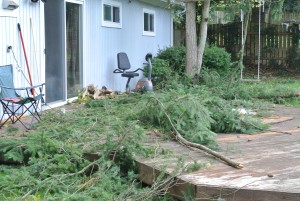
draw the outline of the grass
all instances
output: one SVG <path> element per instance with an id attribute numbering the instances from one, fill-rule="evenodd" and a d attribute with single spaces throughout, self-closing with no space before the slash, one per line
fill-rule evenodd
<path id="1" fill-rule="evenodd" d="M 299 81 L 300 77 L 291 77 L 289 78 L 271 78 L 264 80 L 260 82 L 244 82 L 243 81 L 242 86 L 244 90 L 248 91 L 252 98 L 257 98 L 277 104 L 282 104 L 286 106 L 295 107 L 300 107 L 300 97 L 297 96 L 297 94 L 300 94 L 300 83 Z"/>

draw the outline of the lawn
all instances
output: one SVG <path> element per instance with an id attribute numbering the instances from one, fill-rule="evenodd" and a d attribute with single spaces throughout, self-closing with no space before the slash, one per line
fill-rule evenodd
<path id="1" fill-rule="evenodd" d="M 299 107 L 300 105 L 300 77 L 296 77 L 282 78 L 274 77 L 276 78 L 271 78 L 264 80 L 260 82 L 253 82 L 251 83 L 245 82 L 241 85 L 247 90 L 248 90 L 250 95 L 254 98 L 264 99 L 272 102 L 278 104 L 282 104 L 288 106 Z"/>

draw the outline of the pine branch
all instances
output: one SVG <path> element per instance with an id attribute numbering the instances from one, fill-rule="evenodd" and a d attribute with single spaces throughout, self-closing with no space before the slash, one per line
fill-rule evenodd
<path id="1" fill-rule="evenodd" d="M 180 143 L 184 145 L 184 146 L 196 148 L 201 150 L 207 153 L 212 155 L 217 158 L 225 162 L 229 165 L 235 168 L 239 169 L 243 168 L 243 165 L 232 160 L 214 151 L 203 145 L 191 142 L 182 137 L 182 136 L 179 132 L 175 127 L 169 115 L 166 113 L 165 108 L 162 102 L 155 97 L 150 97 L 153 99 L 158 103 L 162 109 L 164 114 L 172 128 L 172 129 L 174 132 L 175 139 Z"/>

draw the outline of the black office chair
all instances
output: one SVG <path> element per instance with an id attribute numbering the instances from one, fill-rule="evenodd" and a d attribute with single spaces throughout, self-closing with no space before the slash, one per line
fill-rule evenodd
<path id="1" fill-rule="evenodd" d="M 143 71 L 144 71 L 143 69 L 139 68 L 133 71 L 128 71 L 131 67 L 127 54 L 123 52 L 121 52 L 117 54 L 118 68 L 113 71 L 113 73 L 121 73 L 121 76 L 124 77 L 128 78 L 126 85 L 126 92 L 130 93 L 130 88 L 129 84 L 131 79 L 139 76 L 139 73 L 136 72 L 140 70 Z"/>

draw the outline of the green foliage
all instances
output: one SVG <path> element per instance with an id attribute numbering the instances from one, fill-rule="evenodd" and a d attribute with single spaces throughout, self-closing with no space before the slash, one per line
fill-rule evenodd
<path id="1" fill-rule="evenodd" d="M 185 60 L 186 56 L 184 47 L 170 47 L 160 50 L 159 51 L 157 57 L 153 61 L 153 77 L 157 77 L 159 79 L 154 84 L 159 86 L 158 88 L 166 87 L 175 83 L 173 82 L 179 83 L 190 86 L 192 86 L 195 84 L 199 84 L 199 81 L 197 77 L 193 80 L 185 75 Z M 230 54 L 225 51 L 225 49 L 214 46 L 207 46 L 205 50 L 203 61 L 203 70 L 215 72 L 214 74 L 222 77 L 227 76 L 230 70 L 231 66 L 231 59 Z M 202 71 L 199 78 L 204 79 L 207 77 L 202 75 Z M 147 72 L 144 74 L 147 75 Z M 213 82 L 210 83 L 213 84 Z"/>
<path id="2" fill-rule="evenodd" d="M 185 57 L 186 59 L 185 52 L 185 47 L 181 46 L 182 47 L 169 47 L 158 51 L 157 58 L 167 61 L 172 71 L 173 72 L 180 75 L 183 75 L 185 71 Z"/>
<path id="3" fill-rule="evenodd" d="M 290 97 L 292 98 L 288 98 L 284 99 L 284 103 L 283 104 L 288 106 L 295 107 L 300 107 L 300 98 L 298 97 Z"/>
<path id="4" fill-rule="evenodd" d="M 125 198 L 139 198 L 147 195 L 148 200 L 159 200 L 152 192 L 158 189 L 148 188 L 143 188 L 137 183 L 136 166 L 134 159 L 138 153 L 145 155 L 155 151 L 146 149 L 142 145 L 146 130 L 159 129 L 163 134 L 173 137 L 172 128 L 166 117 L 165 112 L 169 115 L 176 129 L 188 140 L 216 148 L 215 135 L 219 132 L 253 133 L 260 132 L 266 128 L 256 116 L 244 114 L 240 114 L 239 109 L 253 110 L 257 109 L 263 112 L 266 107 L 257 98 L 275 102 L 287 102 L 283 95 L 292 95 L 299 92 L 299 83 L 297 79 L 252 83 L 242 83 L 234 80 L 228 90 L 228 80 L 215 71 L 204 69 L 200 79 L 201 85 L 192 84 L 188 78 L 185 84 L 176 82 L 176 78 L 169 82 L 165 88 L 155 94 L 133 95 L 121 95 L 116 99 L 94 100 L 87 101 L 85 107 L 63 113 L 58 110 L 49 111 L 43 114 L 43 121 L 37 125 L 36 130 L 16 139 L 9 137 L 0 139 L 0 155 L 8 162 L 14 162 L 21 166 L 0 166 L 0 200 L 96 200 L 100 198 L 104 200 L 125 200 Z M 194 171 L 206 164 L 196 163 L 186 167 L 186 171 Z M 165 156 L 173 153 L 163 149 L 160 153 Z M 91 160 L 86 153 L 95 153 L 96 157 Z M 184 162 L 179 159 L 180 169 L 184 167 Z M 185 197 L 190 199 L 194 198 L 186 192 Z M 294 98 L 295 102 L 299 102 L 299 98 Z M 261 117 L 262 113 L 258 113 L 257 117 Z M 162 108 L 159 102 L 164 103 Z"/>
<path id="5" fill-rule="evenodd" d="M 283 6 L 284 6 L 284 10 L 287 12 L 299 12 L 300 10 L 300 3 L 299 1 L 291 0 L 285 0 Z"/>
<path id="6" fill-rule="evenodd" d="M 279 20 L 281 19 L 283 14 L 284 6 L 285 1 L 288 1 L 286 0 L 278 0 L 276 1 L 272 1 L 272 3 L 270 3 L 270 16 L 272 19 Z"/>
<path id="7" fill-rule="evenodd" d="M 172 78 L 172 72 L 169 64 L 170 63 L 165 60 L 157 58 L 154 58 L 152 61 L 152 73 L 151 77 L 156 79 L 153 82 L 153 83 L 157 88 L 161 88 L 165 87 L 166 83 Z M 148 65 L 143 69 L 145 70 L 144 75 L 146 77 L 148 77 L 148 73 L 149 67 Z"/>
<path id="8" fill-rule="evenodd" d="M 184 192 L 182 192 L 183 196 L 185 201 L 196 201 L 194 189 L 194 186 L 192 185 L 188 185 L 187 190 Z"/>
<path id="9" fill-rule="evenodd" d="M 138 125 L 137 119 L 131 109 L 139 104 L 139 98 L 135 101 L 130 102 L 122 101 L 122 97 L 120 100 L 111 100 L 110 104 L 89 104 L 90 108 L 83 108 L 70 112 L 62 113 L 58 111 L 52 111 L 48 112 L 44 115 L 43 120 L 37 127 L 37 131 L 18 139 L 10 139 L 0 140 L 0 150 L 6 159 L 10 159 L 21 164 L 27 161 L 27 166 L 19 167 L 8 167 L 0 166 L 0 200 L 24 199 L 23 196 L 27 195 L 26 199 L 49 200 L 99 200 L 99 198 L 106 200 L 113 200 L 119 197 L 122 201 L 121 193 L 125 191 L 130 191 L 132 195 L 146 193 L 147 189 L 141 189 L 138 183 L 134 182 L 136 176 L 133 172 L 135 168 L 134 158 L 136 153 L 143 154 L 145 151 L 140 142 L 144 135 L 144 129 Z M 92 161 L 85 157 L 85 153 L 101 153 L 96 160 Z"/>
<path id="10" fill-rule="evenodd" d="M 213 70 L 208 70 L 207 68 L 203 68 L 201 74 L 199 78 L 200 78 L 200 83 L 205 85 L 206 86 L 211 89 L 217 87 L 219 87 L 225 84 L 223 83 L 226 82 L 219 74 L 219 73 Z"/>
<path id="11" fill-rule="evenodd" d="M 7 132 L 9 133 L 13 133 L 18 131 L 20 129 L 16 128 L 12 127 L 13 128 L 7 128 Z"/>
<path id="12" fill-rule="evenodd" d="M 300 70 L 300 58 L 299 54 L 300 50 L 298 47 L 293 47 L 289 49 L 288 54 L 288 63 L 289 67 L 299 70 Z M 299 31 L 299 35 L 300 37 L 300 33 Z"/>
<path id="13" fill-rule="evenodd" d="M 203 58 L 203 63 L 202 67 L 211 70 L 213 70 L 219 73 L 221 77 L 222 76 L 226 76 L 229 73 L 231 65 L 231 57 L 229 53 L 227 53 L 225 49 L 214 46 L 207 46 L 205 49 L 204 55 Z"/>
<path id="14" fill-rule="evenodd" d="M 210 118 L 210 114 L 206 107 L 204 107 L 203 101 L 200 96 L 196 96 L 193 94 L 184 94 L 180 95 L 179 91 L 174 91 L 159 97 L 159 101 L 163 103 L 165 108 L 160 107 L 154 98 L 150 100 L 146 108 L 142 111 L 141 116 L 142 121 L 158 126 L 166 132 L 170 132 L 172 130 L 171 126 L 166 117 L 164 113 L 165 112 L 169 115 L 172 121 L 176 128 L 181 134 L 185 138 L 190 141 L 207 145 L 213 147 L 216 145 L 215 139 L 215 134 L 210 131 L 210 126 L 213 120 Z"/>
<path id="15" fill-rule="evenodd" d="M 212 114 L 212 119 L 214 119 L 214 123 L 212 125 L 212 131 L 219 133 L 256 133 L 261 131 L 267 129 L 267 126 L 263 124 L 260 120 L 254 118 L 249 114 L 240 114 L 240 109 L 244 109 L 246 106 L 240 103 L 238 105 L 233 102 L 226 101 L 222 99 L 214 99 L 207 103 L 210 110 Z"/>
<path id="16" fill-rule="evenodd" d="M 252 98 L 263 99 L 276 103 L 280 103 L 280 100 L 283 99 L 295 96 L 297 93 L 298 95 L 300 85 L 297 79 L 275 79 L 268 81 L 268 80 L 257 83 L 245 83 L 240 87 L 242 88 L 250 94 Z"/>
<path id="17" fill-rule="evenodd" d="M 186 168 L 185 172 L 188 173 L 194 172 L 200 170 L 200 169 L 205 167 L 208 165 L 197 161 L 192 162 L 194 163 L 188 165 Z"/>

